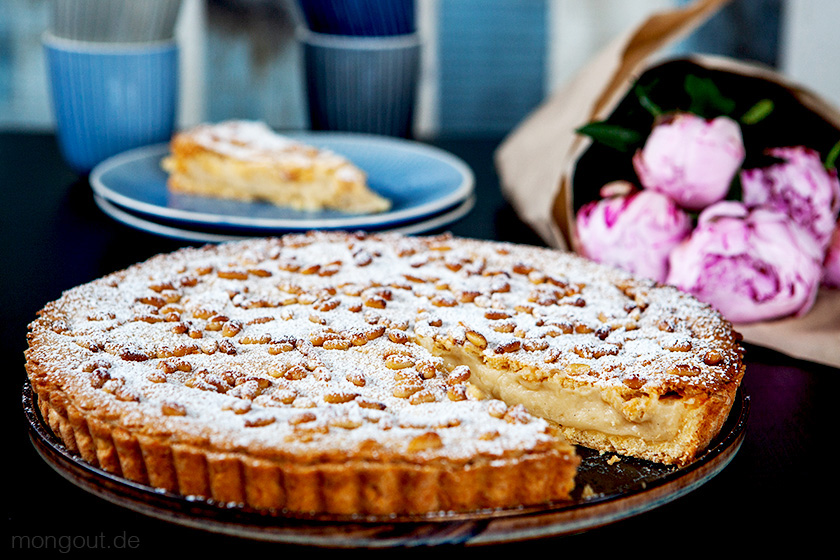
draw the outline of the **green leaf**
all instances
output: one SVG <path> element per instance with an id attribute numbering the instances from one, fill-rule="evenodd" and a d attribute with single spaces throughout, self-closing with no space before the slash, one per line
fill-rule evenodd
<path id="1" fill-rule="evenodd" d="M 840 140 L 832 147 L 826 159 L 825 165 L 826 169 L 832 170 L 836 168 L 837 161 L 840 156 Z"/>
<path id="2" fill-rule="evenodd" d="M 591 138 L 595 141 L 623 152 L 629 151 L 639 144 L 642 139 L 642 135 L 637 131 L 616 125 L 610 124 L 602 121 L 590 123 L 579 128 L 577 132 Z"/>
<path id="3" fill-rule="evenodd" d="M 767 99 L 763 99 L 751 107 L 741 118 L 741 122 L 748 125 L 756 124 L 768 116 L 774 109 L 774 104 L 772 100 Z"/>
<path id="4" fill-rule="evenodd" d="M 652 116 L 657 117 L 661 115 L 663 111 L 651 98 L 649 94 L 650 89 L 655 85 L 655 82 L 645 87 L 638 84 L 634 87 L 634 91 L 642 107 L 646 109 Z"/>
<path id="5" fill-rule="evenodd" d="M 741 202 L 743 201 L 743 187 L 740 179 L 740 175 L 737 173 L 730 184 L 730 187 L 725 198 L 729 200 Z"/>
<path id="6" fill-rule="evenodd" d="M 703 78 L 690 74 L 685 77 L 684 87 L 690 98 L 690 103 L 689 112 L 693 113 L 701 117 L 712 118 L 723 115 L 730 115 L 734 110 L 736 105 L 734 100 L 724 96 L 713 81 L 708 78 Z"/>

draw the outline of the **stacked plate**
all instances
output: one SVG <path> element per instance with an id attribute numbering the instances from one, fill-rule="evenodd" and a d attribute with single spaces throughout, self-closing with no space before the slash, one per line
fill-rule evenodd
<path id="1" fill-rule="evenodd" d="M 406 234 L 422 233 L 445 227 L 467 214 L 474 204 L 474 174 L 467 164 L 452 154 L 418 142 L 396 138 L 355 133 L 303 132 L 285 134 L 302 142 L 343 155 L 366 172 L 372 189 L 393 202 L 391 210 L 377 214 L 356 215 L 333 211 L 303 212 L 259 202 L 244 202 L 170 193 L 166 186 L 167 175 L 160 164 L 170 148 L 165 144 L 144 147 L 117 155 L 99 164 L 90 174 L 90 182 L 96 203 L 109 216 L 129 226 L 163 236 L 198 242 L 220 242 L 258 236 L 267 236 L 311 230 L 396 231 Z"/>

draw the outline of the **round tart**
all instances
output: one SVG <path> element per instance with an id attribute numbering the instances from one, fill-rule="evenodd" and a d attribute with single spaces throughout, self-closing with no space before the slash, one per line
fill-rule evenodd
<path id="1" fill-rule="evenodd" d="M 424 237 L 313 232 L 175 251 L 73 289 L 47 305 L 30 326 L 26 368 L 44 418 L 68 449 L 108 472 L 175 493 L 281 512 L 312 514 L 415 514 L 535 505 L 569 499 L 579 461 L 573 443 L 680 466 L 689 462 L 717 435 L 730 410 L 743 373 L 739 336 L 717 312 L 684 293 L 554 250 L 441 236 Z"/>

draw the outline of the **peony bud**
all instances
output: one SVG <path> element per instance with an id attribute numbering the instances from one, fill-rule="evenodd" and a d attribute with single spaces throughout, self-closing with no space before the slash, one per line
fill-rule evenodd
<path id="1" fill-rule="evenodd" d="M 612 196 L 586 204 L 578 213 L 576 223 L 582 254 L 595 261 L 611 265 L 661 282 L 665 280 L 668 270 L 668 253 L 690 233 L 692 225 L 689 216 L 668 197 L 654 191 L 642 190 Z"/>
<path id="2" fill-rule="evenodd" d="M 764 208 L 748 209 L 743 203 L 724 201 L 711 206 L 700 214 L 697 227 L 689 238 L 671 253 L 668 282 L 690 293 L 716 308 L 733 322 L 742 323 L 773 319 L 793 314 L 803 315 L 813 304 L 821 279 L 822 251 L 811 237 L 782 213 Z"/>
<path id="3" fill-rule="evenodd" d="M 823 278 L 822 282 L 824 286 L 829 288 L 840 289 L 840 224 L 836 224 L 835 228 L 828 247 L 823 265 Z"/>
<path id="4" fill-rule="evenodd" d="M 823 249 L 828 246 L 840 209 L 840 183 L 836 170 L 829 171 L 824 167 L 818 152 L 800 146 L 768 150 L 769 154 L 784 161 L 765 167 L 741 171 L 741 179 L 744 203 L 749 206 L 765 206 L 787 214 L 798 224 L 812 234 Z"/>
<path id="5" fill-rule="evenodd" d="M 707 120 L 689 113 L 679 113 L 674 117 L 655 126 L 642 149 L 636 152 L 633 158 L 634 167 L 643 186 L 665 194 L 687 209 L 698 210 L 721 200 L 727 195 L 732 181 L 745 158 L 745 150 L 739 125 L 729 117 L 719 117 L 712 120 Z"/>

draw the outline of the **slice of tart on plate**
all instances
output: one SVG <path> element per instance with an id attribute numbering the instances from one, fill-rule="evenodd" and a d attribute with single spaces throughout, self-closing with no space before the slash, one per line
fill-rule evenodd
<path id="1" fill-rule="evenodd" d="M 376 193 L 368 186 L 366 173 L 347 158 L 332 151 L 315 147 L 277 133 L 261 121 L 232 120 L 211 124 L 204 124 L 176 133 L 170 143 L 171 152 L 162 162 L 163 169 L 169 173 L 167 185 L 170 192 L 248 201 L 264 201 L 275 205 L 303 211 L 335 210 L 355 214 L 386 212 L 391 206 L 390 201 Z"/>

